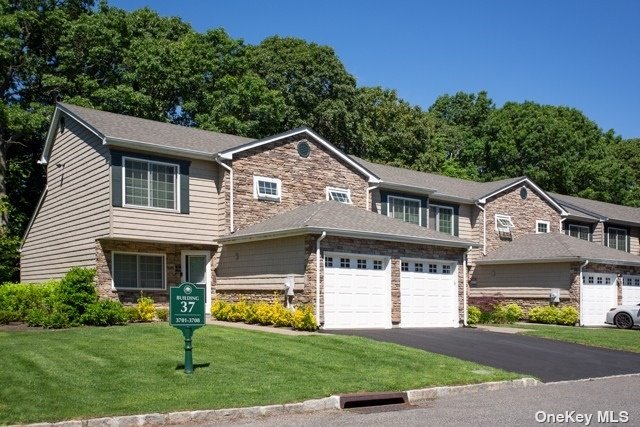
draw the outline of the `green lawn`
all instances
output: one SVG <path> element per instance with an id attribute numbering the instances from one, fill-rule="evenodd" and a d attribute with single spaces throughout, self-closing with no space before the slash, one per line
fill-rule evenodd
<path id="1" fill-rule="evenodd" d="M 577 343 L 594 346 L 627 351 L 640 352 L 640 329 L 625 330 L 612 328 L 592 328 L 565 326 L 529 324 L 523 324 L 519 323 L 511 326 L 528 330 L 524 334 Z"/>
<path id="2" fill-rule="evenodd" d="M 165 323 L 104 328 L 78 328 L 58 331 L 34 330 L 19 332 L 0 332 L 0 346 L 3 362 L 0 367 L 0 424 L 50 421 L 99 416 L 247 406 L 291 402 L 348 392 L 402 390 L 425 387 L 513 379 L 521 376 L 457 359 L 357 337 L 319 335 L 289 336 L 224 327 L 205 326 L 194 333 L 194 364 L 201 366 L 191 375 L 185 375 L 180 366 L 184 358 L 182 334 Z"/>

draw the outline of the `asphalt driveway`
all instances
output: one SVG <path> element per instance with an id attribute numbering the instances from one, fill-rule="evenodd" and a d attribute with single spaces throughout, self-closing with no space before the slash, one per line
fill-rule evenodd
<path id="1" fill-rule="evenodd" d="M 386 341 L 475 362 L 506 370 L 534 376 L 545 382 L 550 382 L 591 378 L 634 373 L 640 373 L 640 353 L 624 352 L 529 336 L 485 331 L 466 328 L 444 328 L 440 329 L 397 329 L 375 330 L 339 330 L 325 331 L 330 333 L 361 336 L 380 341 Z"/>

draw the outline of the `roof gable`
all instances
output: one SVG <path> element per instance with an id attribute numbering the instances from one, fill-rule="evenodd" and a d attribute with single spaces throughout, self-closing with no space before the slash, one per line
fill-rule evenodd
<path id="1" fill-rule="evenodd" d="M 309 128 L 302 127 L 258 140 L 251 141 L 241 145 L 227 149 L 218 153 L 218 158 L 223 159 L 232 160 L 234 155 L 252 149 L 297 135 L 301 135 L 305 134 L 313 139 L 338 158 L 368 178 L 369 182 L 376 183 L 380 181 L 378 177 L 367 168 L 357 162 Z"/>
<path id="2" fill-rule="evenodd" d="M 566 216 L 567 214 L 566 210 L 544 191 L 534 183 L 528 177 L 522 177 L 490 192 L 479 199 L 478 202 L 484 205 L 489 199 L 520 185 L 526 184 L 532 188 L 539 196 L 560 213 L 561 215 Z"/>

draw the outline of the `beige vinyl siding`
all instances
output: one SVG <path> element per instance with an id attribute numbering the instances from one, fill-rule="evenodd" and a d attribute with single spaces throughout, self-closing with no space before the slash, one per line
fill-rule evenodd
<path id="1" fill-rule="evenodd" d="M 549 298 L 551 288 L 547 287 L 488 287 L 484 288 L 471 288 L 469 291 L 469 298 L 493 298 L 516 299 L 532 298 L 533 299 L 545 299 Z M 568 289 L 560 289 L 560 299 L 570 299 L 570 294 Z"/>
<path id="2" fill-rule="evenodd" d="M 636 255 L 640 255 L 640 228 L 636 227 L 630 227 L 630 253 Z"/>
<path id="3" fill-rule="evenodd" d="M 223 290 L 238 289 L 257 290 L 282 289 L 287 275 L 294 275 L 297 290 L 303 286 L 306 261 L 304 236 L 293 237 L 230 245 L 224 245 L 221 249 L 217 270 L 216 289 Z"/>
<path id="4" fill-rule="evenodd" d="M 95 239 L 108 235 L 109 227 L 110 190 L 109 185 L 109 153 L 97 136 L 71 118 L 65 116 L 66 128 L 63 133 L 57 132 L 47 167 L 47 192 L 25 240 L 21 254 L 21 281 L 33 282 L 62 277 L 72 266 L 81 266 L 94 267 L 96 262 L 95 247 Z"/>
<path id="5" fill-rule="evenodd" d="M 476 231 L 472 228 L 471 219 L 472 214 L 473 210 L 473 206 L 465 204 L 460 204 L 458 214 L 459 214 L 458 221 L 458 229 L 460 238 L 469 240 L 477 242 Z"/>
<path id="6" fill-rule="evenodd" d="M 536 263 L 534 264 L 481 265 L 476 266 L 474 274 L 477 279 L 477 288 L 495 287 L 508 288 L 563 288 L 568 289 L 570 284 L 570 263 Z"/>
<path id="7" fill-rule="evenodd" d="M 604 245 L 604 223 L 600 222 L 596 224 L 596 225 L 593 229 L 592 241 L 597 244 Z"/>
<path id="8" fill-rule="evenodd" d="M 195 243 L 210 244 L 223 234 L 225 221 L 224 202 L 215 183 L 218 177 L 218 165 L 214 162 L 209 162 L 201 160 L 193 160 L 190 167 L 189 176 L 189 214 L 183 214 L 159 210 L 133 207 L 112 207 L 113 223 L 112 237 L 117 238 L 153 241 L 162 241 L 178 243 Z"/>

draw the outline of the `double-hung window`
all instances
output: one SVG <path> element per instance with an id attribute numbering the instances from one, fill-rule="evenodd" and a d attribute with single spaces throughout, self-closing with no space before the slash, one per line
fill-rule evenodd
<path id="1" fill-rule="evenodd" d="M 421 204 L 420 200 L 394 196 L 388 196 L 388 216 L 421 226 Z"/>
<path id="2" fill-rule="evenodd" d="M 444 206 L 430 205 L 430 217 L 433 221 L 433 224 L 430 224 L 430 228 L 434 229 L 441 232 L 452 235 L 454 234 L 454 228 L 453 224 L 454 212 L 453 208 Z"/>
<path id="3" fill-rule="evenodd" d="M 268 200 L 281 201 L 281 180 L 273 178 L 263 177 L 254 176 L 254 198 L 261 200 Z"/>
<path id="4" fill-rule="evenodd" d="M 347 204 L 352 204 L 350 194 L 350 190 L 346 189 L 327 187 L 326 190 L 327 196 L 327 200 L 332 200 Z"/>
<path id="5" fill-rule="evenodd" d="M 124 158 L 124 205 L 155 208 L 170 210 L 174 211 L 178 209 L 178 165 L 174 164 L 130 158 Z"/>
<path id="6" fill-rule="evenodd" d="M 589 241 L 590 239 L 590 227 L 587 226 L 570 224 L 568 227 L 569 235 L 573 237 L 576 237 L 583 240 Z"/>
<path id="7" fill-rule="evenodd" d="M 627 251 L 627 230 L 613 227 L 608 227 L 607 232 L 607 245 L 608 247 L 620 250 Z"/>
<path id="8" fill-rule="evenodd" d="M 112 275 L 114 288 L 119 289 L 165 289 L 165 256 L 161 254 L 128 253 L 114 252 L 112 256 Z"/>

